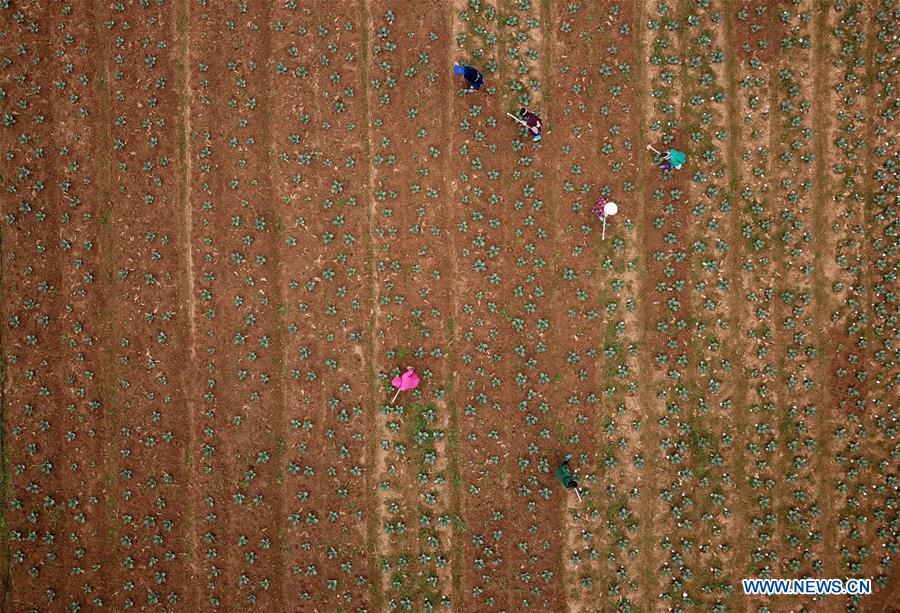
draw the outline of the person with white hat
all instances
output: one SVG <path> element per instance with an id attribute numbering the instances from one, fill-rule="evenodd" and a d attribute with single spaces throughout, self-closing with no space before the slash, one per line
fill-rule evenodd
<path id="1" fill-rule="evenodd" d="M 602 234 L 601 238 L 605 240 L 605 234 L 607 218 L 616 215 L 618 211 L 618 207 L 617 203 L 607 200 L 605 196 L 600 195 L 591 210 L 603 224 Z"/>

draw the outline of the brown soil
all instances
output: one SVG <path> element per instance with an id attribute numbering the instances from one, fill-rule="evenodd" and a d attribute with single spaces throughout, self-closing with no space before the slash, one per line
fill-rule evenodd
<path id="1" fill-rule="evenodd" d="M 446 319 L 453 316 L 453 304 L 449 287 L 440 280 L 451 278 L 451 213 L 445 202 L 444 157 L 453 154 L 439 138 L 448 132 L 444 93 L 455 84 L 445 67 L 449 64 L 449 12 L 425 11 L 413 4 L 398 6 L 388 2 L 372 2 L 368 8 L 373 35 L 368 44 L 372 65 L 367 78 L 379 85 L 369 89 L 369 108 L 373 214 L 371 233 L 375 285 L 373 299 L 379 304 L 373 319 L 376 384 L 374 433 L 379 441 L 372 463 L 374 484 L 387 483 L 390 488 L 376 493 L 377 517 L 373 522 L 375 550 L 386 571 L 381 574 L 384 604 L 390 608 L 409 601 L 416 609 L 429 605 L 435 607 L 454 596 L 449 563 L 455 543 L 453 525 L 438 525 L 439 517 L 450 515 L 453 496 L 448 447 L 445 442 L 415 438 L 428 432 L 449 432 L 450 406 L 441 391 L 450 377 L 447 357 L 443 353 L 451 342 Z M 425 379 L 417 391 L 402 394 L 390 410 L 389 379 L 413 363 Z M 421 96 L 426 89 L 441 93 L 433 97 Z M 390 529 L 403 523 L 404 532 Z"/>
<path id="2" fill-rule="evenodd" d="M 2 545 L 0 609 L 311 610 L 592 610 L 731 607 L 844 608 L 848 599 L 745 598 L 738 581 L 769 568 L 774 576 L 861 574 L 889 581 L 858 608 L 887 611 L 898 582 L 881 551 L 894 542 L 892 451 L 894 211 L 874 202 L 895 196 L 889 116 L 895 98 L 884 59 L 895 52 L 882 17 L 888 6 L 778 2 L 586 2 L 582 0 L 324 3 L 157 0 L 105 4 L 1 1 L 0 147 L 4 156 L 2 243 Z M 666 175 L 652 167 L 645 143 L 659 147 L 664 134 L 689 156 L 689 168 Z M 586 499 L 583 507 L 554 480 L 553 469 L 565 451 L 574 452 Z M 533 144 L 508 117 L 523 96 L 545 121 L 544 140 Z M 605 186 L 621 207 L 603 240 L 590 207 Z M 388 406 L 389 378 L 411 364 L 423 383 Z M 486 73 L 483 91 L 463 95 L 452 61 L 471 63 Z M 723 103 L 692 102 L 718 88 L 732 96 Z M 721 488 L 730 518 L 712 502 Z"/>
<path id="3" fill-rule="evenodd" d="M 616 370 L 622 364 L 633 371 L 637 365 L 628 358 L 626 346 L 636 341 L 638 319 L 625 306 L 636 298 L 635 274 L 627 269 L 624 250 L 634 249 L 635 235 L 624 227 L 637 213 L 623 182 L 634 181 L 638 165 L 645 161 L 624 146 L 625 139 L 636 140 L 638 130 L 627 130 L 628 118 L 637 113 L 635 83 L 616 67 L 614 76 L 603 77 L 598 71 L 579 66 L 579 58 L 595 49 L 616 46 L 604 63 L 636 65 L 636 54 L 631 36 L 619 32 L 623 24 L 633 25 L 635 19 L 630 9 L 614 16 L 607 7 L 588 5 L 569 15 L 567 4 L 556 3 L 550 29 L 557 41 L 550 63 L 555 84 L 550 114 L 562 124 L 555 137 L 562 151 L 554 174 L 557 184 L 553 222 L 560 248 L 556 268 L 555 299 L 568 308 L 556 311 L 553 322 L 564 350 L 559 357 L 567 362 L 578 359 L 560 372 L 560 451 L 576 451 L 575 463 L 581 471 L 586 508 L 569 495 L 564 515 L 567 540 L 561 556 L 566 572 L 566 607 L 571 610 L 592 610 L 607 598 L 611 607 L 621 600 L 637 600 L 625 581 L 619 581 L 619 595 L 606 594 L 607 586 L 617 581 L 614 573 L 623 566 L 634 580 L 639 573 L 634 560 L 616 546 L 619 537 L 628 535 L 624 520 L 607 508 L 615 504 L 630 509 L 625 495 L 640 484 L 640 471 L 633 466 L 630 456 L 640 450 L 639 440 L 630 422 L 640 414 L 635 397 Z M 610 218 L 607 240 L 600 241 L 601 224 L 590 210 L 603 187 L 611 190 L 610 199 L 623 203 L 620 217 Z M 602 390 L 616 388 L 616 392 L 606 403 L 596 399 Z M 616 155 L 597 155 L 598 147 L 614 146 Z M 608 359 L 603 352 L 608 346 L 618 346 L 618 355 Z M 617 291 L 610 288 L 614 278 L 622 280 L 626 289 Z M 617 493 L 611 497 L 603 483 L 616 483 Z M 626 323 L 624 335 L 613 331 L 619 320 Z M 566 270 L 578 271 L 575 279 L 562 280 Z M 614 269 L 608 272 L 603 265 L 607 258 L 614 262 Z M 630 443 L 626 452 L 618 449 L 622 439 Z M 613 434 L 605 434 L 605 424 L 614 424 Z M 617 462 L 611 470 L 605 464 L 610 456 Z M 605 306 L 614 303 L 617 311 L 607 312 Z M 622 88 L 616 97 L 612 95 L 612 86 Z M 618 416 L 617 407 L 625 407 L 625 414 Z M 566 442 L 577 434 L 577 445 Z"/>

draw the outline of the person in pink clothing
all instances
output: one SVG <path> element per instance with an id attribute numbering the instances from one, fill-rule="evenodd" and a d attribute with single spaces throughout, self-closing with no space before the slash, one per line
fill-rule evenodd
<path id="1" fill-rule="evenodd" d="M 595 214 L 596 214 L 601 221 L 605 218 L 605 211 L 604 209 L 607 202 L 606 196 L 600 195 L 591 210 Z"/>

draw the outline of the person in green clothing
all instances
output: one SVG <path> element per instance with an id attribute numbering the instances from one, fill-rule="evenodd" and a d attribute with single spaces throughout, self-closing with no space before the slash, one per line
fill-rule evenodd
<path id="1" fill-rule="evenodd" d="M 663 161 L 660 165 L 660 169 L 672 169 L 679 170 L 684 164 L 686 160 L 686 155 L 681 151 L 673 149 L 669 149 L 663 156 Z"/>
<path id="2" fill-rule="evenodd" d="M 564 457 L 563 461 L 557 468 L 555 472 L 557 479 L 568 489 L 578 488 L 578 483 L 574 478 L 574 476 L 569 466 L 569 462 L 572 457 L 572 453 L 567 453 Z"/>

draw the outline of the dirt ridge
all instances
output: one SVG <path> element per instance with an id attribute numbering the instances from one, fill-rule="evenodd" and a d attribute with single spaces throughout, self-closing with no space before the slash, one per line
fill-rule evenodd
<path id="1" fill-rule="evenodd" d="M 835 347 L 826 331 L 831 327 L 830 314 L 834 306 L 826 289 L 836 279 L 825 279 L 826 270 L 825 259 L 827 250 L 829 256 L 836 239 L 828 234 L 828 219 L 833 213 L 834 196 L 828 185 L 827 156 L 831 125 L 831 114 L 827 112 L 832 97 L 827 81 L 832 69 L 826 58 L 827 42 L 831 30 L 829 22 L 829 8 L 821 3 L 816 5 L 812 32 L 813 44 L 812 56 L 814 101 L 812 108 L 812 123 L 815 128 L 814 140 L 815 160 L 813 196 L 814 275 L 813 280 L 814 323 L 812 328 L 819 334 L 815 344 L 819 347 L 819 357 L 814 375 L 818 392 L 816 402 L 819 409 L 817 436 L 816 472 L 820 475 L 818 499 L 822 509 L 822 524 L 827 529 L 821 531 L 824 569 L 823 577 L 836 577 L 841 575 L 837 562 L 839 557 L 833 530 L 827 528 L 837 525 L 833 496 L 835 481 L 829 467 L 833 457 L 824 450 L 830 450 L 833 435 L 836 404 L 833 392 L 830 388 L 829 366 L 834 359 Z"/>
<path id="2" fill-rule="evenodd" d="M 650 87 L 649 78 L 644 59 L 649 57 L 649 39 L 651 35 L 646 26 L 646 16 L 652 8 L 650 0 L 644 0 L 635 4 L 636 44 L 638 51 L 638 61 L 635 68 L 638 92 L 636 100 L 637 117 L 645 118 L 653 104 L 648 97 Z M 652 531 L 644 530 L 640 539 L 643 590 L 645 611 L 656 610 L 660 591 L 658 583 L 658 561 L 654 554 L 655 544 Z M 655 525 L 655 513 L 657 484 L 655 471 L 649 470 L 644 473 L 645 478 L 642 496 L 643 500 L 639 510 L 641 525 L 650 526 Z M 639 377 L 644 383 L 639 389 L 639 398 L 645 409 L 655 403 L 650 387 L 652 369 L 645 360 L 641 360 L 638 367 Z M 648 351 L 653 337 L 650 313 L 652 309 L 648 301 L 644 299 L 641 303 L 642 321 L 639 338 L 639 345 L 644 352 Z M 640 293 L 647 298 L 654 288 L 647 269 L 648 249 L 638 252 L 638 262 Z M 637 232 L 649 246 L 648 238 L 652 231 L 651 211 L 645 204 L 637 216 Z M 641 433 L 642 449 L 654 449 L 652 434 L 655 424 L 649 422 L 655 415 L 647 412 L 648 421 Z M 646 196 L 650 191 L 647 170 L 639 164 L 635 191 Z M 639 152 L 645 150 L 647 145 L 646 128 L 642 123 L 637 132 L 636 148 Z"/>
<path id="3" fill-rule="evenodd" d="M 377 283 L 376 258 L 374 250 L 375 239 L 374 235 L 376 206 L 373 194 L 375 190 L 375 173 L 372 161 L 372 127 L 370 110 L 371 92 L 369 74 L 371 34 L 374 27 L 367 0 L 358 0 L 361 29 L 360 51 L 359 58 L 364 120 L 366 136 L 362 144 L 367 160 L 368 186 L 367 195 L 368 205 L 367 209 L 368 229 L 365 240 L 366 249 L 369 259 L 369 273 L 370 277 L 368 303 L 371 309 L 365 350 L 366 374 L 370 398 L 366 413 L 366 420 L 368 436 L 366 454 L 366 479 L 368 495 L 367 548 L 371 552 L 370 575 L 371 602 L 374 610 L 381 610 L 384 605 L 384 595 L 380 568 L 377 554 L 378 529 L 380 522 L 380 507 L 376 490 L 377 467 L 375 463 L 377 458 L 376 443 L 377 421 L 376 410 L 379 387 L 375 369 L 375 338 L 380 309 L 377 299 Z"/>
<path id="4" fill-rule="evenodd" d="M 194 361 L 196 357 L 196 308 L 194 298 L 194 282 L 192 228 L 193 212 L 191 206 L 189 182 L 192 174 L 191 157 L 189 152 L 191 95 L 189 60 L 190 56 L 190 31 L 188 23 L 190 16 L 189 0 L 182 0 L 178 6 L 178 41 L 179 63 L 178 67 L 179 115 L 179 161 L 181 174 L 179 188 L 180 221 L 178 225 L 181 244 L 183 248 L 181 263 L 180 288 L 182 295 L 181 310 L 186 316 L 188 323 L 183 346 L 189 347 L 190 355 L 189 362 L 181 370 L 181 384 L 184 391 L 188 420 L 187 448 L 184 455 L 183 472 L 184 482 L 190 484 L 194 482 L 194 473 L 199 467 L 195 466 L 193 452 L 197 447 L 196 433 L 198 429 L 196 404 L 190 385 L 192 373 L 198 366 Z M 186 540 L 185 547 L 189 569 L 187 574 L 191 579 L 188 588 L 188 602 L 191 608 L 198 607 L 197 546 L 200 536 L 194 520 L 197 506 L 192 486 L 188 485 L 189 492 L 186 498 L 185 528 Z"/>
<path id="5" fill-rule="evenodd" d="M 742 248 L 737 247 L 742 244 L 739 187 L 741 175 L 738 152 L 740 134 L 738 93 L 737 44 L 734 21 L 734 6 L 726 3 L 725 26 L 726 45 L 725 52 L 725 68 L 727 88 L 726 112 L 728 116 L 729 135 L 726 144 L 727 183 L 728 189 L 727 196 L 735 209 L 730 236 L 731 246 L 727 267 L 738 299 L 746 294 L 740 269 Z M 749 427 L 749 416 L 747 381 L 745 377 L 739 375 L 735 384 L 733 414 L 736 440 L 744 440 Z M 739 526 L 735 532 L 737 568 L 735 575 L 748 573 L 751 531 L 747 514 L 736 508 L 736 520 Z M 730 311 L 731 336 L 727 342 L 729 346 L 727 352 L 733 356 L 741 356 L 741 338 L 744 328 L 740 306 L 734 306 Z M 741 499 L 750 500 L 746 462 L 741 452 L 740 460 L 733 464 L 735 488 Z M 732 595 L 732 606 L 739 607 L 742 596 L 736 588 Z"/>

